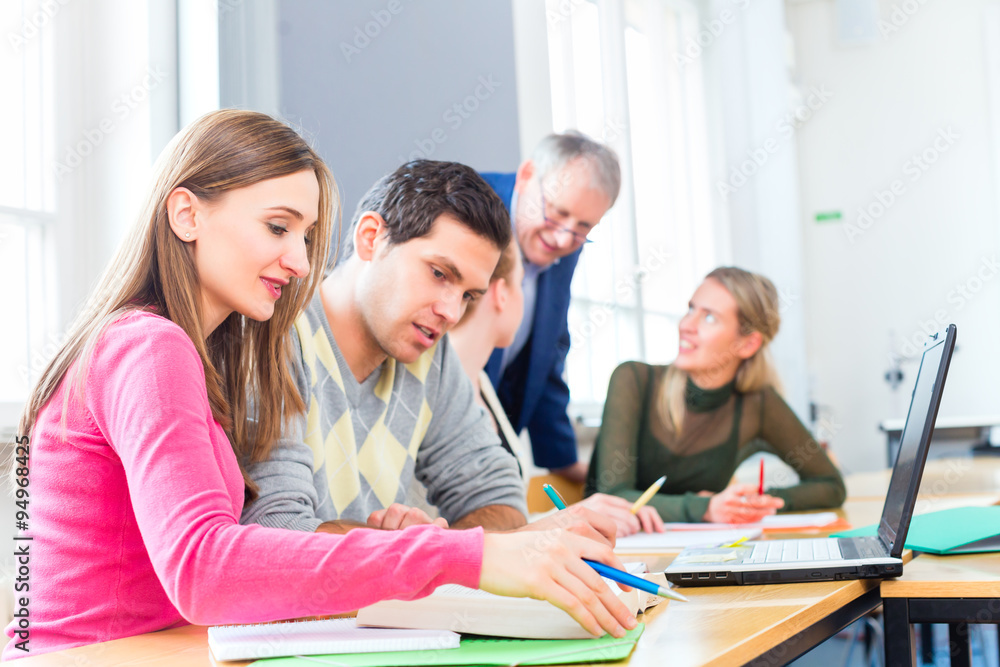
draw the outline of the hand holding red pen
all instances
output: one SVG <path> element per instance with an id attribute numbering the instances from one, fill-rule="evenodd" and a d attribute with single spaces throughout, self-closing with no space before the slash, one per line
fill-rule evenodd
<path id="1" fill-rule="evenodd" d="M 768 515 L 773 514 L 784 505 L 784 499 L 760 493 L 760 484 L 734 484 L 718 493 L 711 495 L 708 508 L 704 516 L 704 521 L 719 523 L 751 523 L 759 521 Z"/>

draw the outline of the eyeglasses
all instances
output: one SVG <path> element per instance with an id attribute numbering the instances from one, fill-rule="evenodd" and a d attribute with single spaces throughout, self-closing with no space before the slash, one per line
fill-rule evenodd
<path id="1" fill-rule="evenodd" d="M 578 246 L 594 242 L 585 234 L 580 234 L 567 227 L 560 224 L 546 215 L 547 205 L 543 191 L 541 193 L 543 221 L 548 228 L 554 231 L 568 233 L 572 239 L 573 244 Z"/>

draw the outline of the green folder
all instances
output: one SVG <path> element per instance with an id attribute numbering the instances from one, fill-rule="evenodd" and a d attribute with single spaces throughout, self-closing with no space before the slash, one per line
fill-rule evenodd
<path id="1" fill-rule="evenodd" d="M 987 507 L 968 507 L 943 510 L 914 516 L 911 521 L 904 546 L 912 550 L 941 555 L 1000 551 L 1000 505 Z M 835 533 L 831 537 L 846 537 L 876 535 L 878 525 L 871 525 L 856 529 Z"/>
<path id="2" fill-rule="evenodd" d="M 529 640 L 474 637 L 463 637 L 459 648 L 430 650 L 343 654 L 318 656 L 273 658 L 255 661 L 250 667 L 314 667 L 325 664 L 341 667 L 388 667 L 454 665 L 480 665 L 485 666 L 519 664 L 528 665 L 549 665 L 623 660 L 628 657 L 645 627 L 641 622 L 638 627 L 628 632 L 626 637 L 620 639 L 607 635 L 600 638 L 572 640 Z"/>

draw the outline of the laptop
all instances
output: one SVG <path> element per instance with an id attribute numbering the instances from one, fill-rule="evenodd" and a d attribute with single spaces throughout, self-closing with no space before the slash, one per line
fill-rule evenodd
<path id="1" fill-rule="evenodd" d="M 956 328 L 952 323 L 945 331 L 932 335 L 925 344 L 898 452 L 876 536 L 844 538 L 812 538 L 750 542 L 734 548 L 685 548 L 665 571 L 668 580 L 679 586 L 702 586 L 801 582 L 901 576 L 903 568 L 902 554 L 955 342 Z"/>

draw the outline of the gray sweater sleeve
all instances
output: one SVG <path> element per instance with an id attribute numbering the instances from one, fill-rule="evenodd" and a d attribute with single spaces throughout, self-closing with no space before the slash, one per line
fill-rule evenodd
<path id="1" fill-rule="evenodd" d="M 311 449 L 304 441 L 306 414 L 294 415 L 283 430 L 282 437 L 274 444 L 269 460 L 248 465 L 248 473 L 259 488 L 259 496 L 253 503 L 244 507 L 240 520 L 242 524 L 259 524 L 264 526 L 314 532 L 325 519 L 317 515 L 323 511 L 320 499 L 328 499 L 330 495 L 322 471 L 314 471 L 314 456 Z M 307 407 L 310 399 L 308 373 L 302 361 L 297 332 L 291 334 L 294 347 L 293 377 Z"/>
<path id="2" fill-rule="evenodd" d="M 428 501 L 439 509 L 441 515 L 451 523 L 473 511 L 491 505 L 508 505 L 527 515 L 525 490 L 516 459 L 502 446 L 490 419 L 474 399 L 474 390 L 446 336 L 440 345 L 439 362 L 437 387 L 428 386 L 427 397 L 433 416 L 416 460 L 415 477 L 426 486 Z"/>

